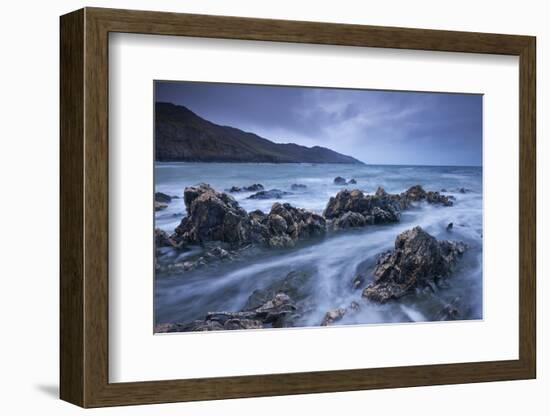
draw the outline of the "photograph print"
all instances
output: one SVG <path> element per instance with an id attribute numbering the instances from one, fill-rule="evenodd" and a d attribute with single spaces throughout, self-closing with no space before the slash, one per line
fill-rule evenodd
<path id="1" fill-rule="evenodd" d="M 155 333 L 273 329 L 358 325 L 483 320 L 482 240 L 483 236 L 482 113 L 483 95 L 475 94 L 170 81 L 154 81 L 154 231 L 155 254 L 154 293 Z"/>

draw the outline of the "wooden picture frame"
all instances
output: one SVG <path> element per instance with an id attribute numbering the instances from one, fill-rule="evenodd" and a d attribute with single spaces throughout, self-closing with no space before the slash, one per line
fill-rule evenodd
<path id="1" fill-rule="evenodd" d="M 61 107 L 61 156 L 60 335 L 60 395 L 62 399 L 83 407 L 93 407 L 327 392 L 536 378 L 536 200 L 535 37 L 525 36 L 445 31 L 230 17 L 92 8 L 86 8 L 62 16 L 60 21 Z M 519 56 L 520 171 L 519 244 L 519 359 L 515 360 L 298 373 L 126 383 L 109 383 L 108 374 L 108 93 L 108 35 L 112 32 L 355 46 L 510 55 Z"/>

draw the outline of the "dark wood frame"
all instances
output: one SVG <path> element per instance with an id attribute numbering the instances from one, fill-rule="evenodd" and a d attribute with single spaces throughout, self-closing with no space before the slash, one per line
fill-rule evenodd
<path id="1" fill-rule="evenodd" d="M 61 159 L 60 326 L 60 395 L 63 400 L 85 407 L 121 405 L 359 390 L 368 389 L 525 379 L 536 378 L 536 203 L 535 84 L 536 42 L 535 37 L 291 21 L 91 8 L 85 8 L 63 16 L 60 21 L 61 37 L 60 48 L 61 82 L 60 101 Z M 520 142 L 520 194 L 519 340 L 519 360 L 345 370 L 334 371 L 127 383 L 109 383 L 108 373 L 108 37 L 109 32 L 116 32 L 357 46 L 511 55 L 519 56 L 520 74 Z"/>

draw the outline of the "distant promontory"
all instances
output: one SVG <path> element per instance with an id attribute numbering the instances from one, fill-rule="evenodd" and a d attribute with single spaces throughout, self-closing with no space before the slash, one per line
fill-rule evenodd
<path id="1" fill-rule="evenodd" d="M 155 106 L 155 152 L 157 161 L 215 162 L 266 163 L 319 163 L 364 164 L 361 161 L 320 146 L 307 147 L 291 143 L 276 143 L 252 133 L 228 126 L 217 125 L 202 118 L 184 106 L 175 105 L 171 103 L 157 102 Z"/>

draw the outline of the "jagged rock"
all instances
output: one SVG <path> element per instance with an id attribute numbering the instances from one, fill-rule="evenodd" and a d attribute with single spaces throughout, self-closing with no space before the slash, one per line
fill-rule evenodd
<path id="1" fill-rule="evenodd" d="M 348 211 L 339 217 L 335 219 L 332 225 L 333 229 L 336 230 L 351 228 L 356 227 L 362 227 L 366 225 L 366 219 L 362 214 L 355 212 Z"/>
<path id="2" fill-rule="evenodd" d="M 335 197 L 331 197 L 324 211 L 324 216 L 328 219 L 336 219 L 333 225 L 335 229 L 369 224 L 384 224 L 400 221 L 400 212 L 410 206 L 411 202 L 424 201 L 435 204 L 442 204 L 446 206 L 450 206 L 454 203 L 446 196 L 442 195 L 437 192 L 426 192 L 419 184 L 410 188 L 402 194 L 388 194 L 383 188 L 379 187 L 376 191 L 374 195 L 366 195 L 361 191 L 356 189 L 351 191 L 347 190 L 343 190 L 337 193 Z M 349 212 L 363 215 L 364 220 L 364 224 L 358 216 L 349 216 Z"/>
<path id="3" fill-rule="evenodd" d="M 291 193 L 277 189 L 271 189 L 269 190 L 265 190 L 257 192 L 254 194 L 249 196 L 247 199 L 280 199 L 287 195 L 291 195 Z"/>
<path id="4" fill-rule="evenodd" d="M 350 212 L 361 214 L 365 220 L 365 224 L 369 223 L 378 224 L 399 221 L 400 216 L 399 205 L 399 201 L 394 198 L 390 195 L 385 193 L 384 189 L 379 189 L 375 195 L 365 195 L 361 190 L 343 190 L 337 193 L 336 197 L 331 197 L 324 211 L 324 216 L 329 219 L 335 219 L 343 216 Z M 350 217 L 344 219 L 344 224 L 353 218 L 356 227 L 361 222 L 359 217 L 356 216 Z"/>
<path id="5" fill-rule="evenodd" d="M 432 284 L 437 284 L 439 280 L 450 276 L 457 262 L 467 248 L 465 243 L 453 241 L 438 241 L 432 236 L 425 232 L 422 228 L 417 226 L 398 235 L 395 241 L 395 246 L 393 250 L 384 253 L 379 257 L 373 273 L 375 281 L 367 286 L 363 292 L 363 296 L 370 300 L 382 303 L 392 299 L 398 299 L 418 288 L 422 288 Z"/>
<path id="6" fill-rule="evenodd" d="M 172 197 L 164 193 L 160 192 L 156 192 L 155 195 L 155 202 L 163 203 L 166 204 L 171 202 L 172 198 Z"/>
<path id="7" fill-rule="evenodd" d="M 307 186 L 303 184 L 292 184 L 291 186 L 291 190 L 295 191 L 307 189 Z"/>
<path id="8" fill-rule="evenodd" d="M 446 230 L 448 231 L 451 231 L 453 227 L 453 222 L 451 222 L 446 226 Z"/>
<path id="9" fill-rule="evenodd" d="M 357 184 L 357 181 L 353 178 L 346 184 Z"/>
<path id="10" fill-rule="evenodd" d="M 157 211 L 163 210 L 167 208 L 169 206 L 165 203 L 160 202 L 156 201 L 155 201 L 154 204 L 154 210 Z"/>
<path id="11" fill-rule="evenodd" d="M 335 179 L 334 177 L 333 183 L 336 185 L 346 185 L 347 183 L 346 179 L 342 177 L 338 176 Z"/>
<path id="12" fill-rule="evenodd" d="M 208 241 L 221 241 L 236 244 L 241 244 L 249 240 L 248 229 L 250 223 L 248 215 L 230 195 L 217 192 L 207 184 L 202 184 L 197 187 L 187 187 L 184 192 L 184 200 L 188 214 L 175 230 L 176 240 L 183 239 L 191 243 L 202 243 Z"/>
<path id="13" fill-rule="evenodd" d="M 415 185 L 400 195 L 402 198 L 408 201 L 416 202 L 425 200 L 429 203 L 436 204 L 442 204 L 445 206 L 452 206 L 453 204 L 449 197 L 443 195 L 436 191 L 425 191 L 421 185 Z"/>

